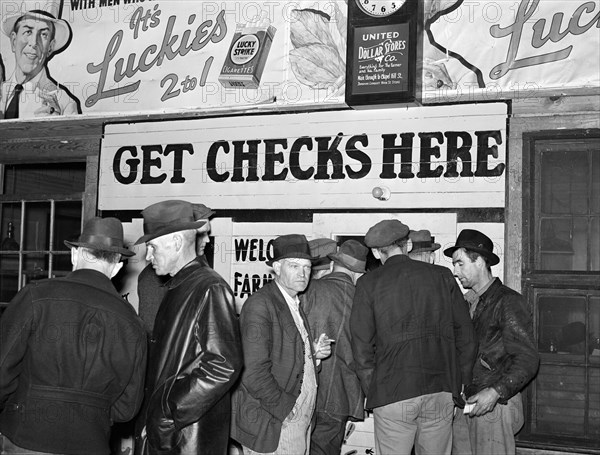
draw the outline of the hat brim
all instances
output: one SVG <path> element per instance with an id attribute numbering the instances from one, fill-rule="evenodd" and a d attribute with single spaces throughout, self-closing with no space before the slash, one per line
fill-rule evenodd
<path id="1" fill-rule="evenodd" d="M 266 261 L 266 265 L 271 266 L 274 264 L 272 263 L 285 259 L 292 259 L 290 258 L 299 259 L 307 259 L 311 261 L 311 263 L 314 263 L 320 259 L 319 257 L 313 257 L 309 255 L 304 253 L 293 252 L 291 253 L 285 254 L 279 257 L 274 258 L 270 260 Z"/>
<path id="2" fill-rule="evenodd" d="M 162 236 L 173 233 L 181 231 L 198 229 L 206 224 L 208 220 L 199 220 L 176 224 L 172 224 L 168 225 L 163 228 L 159 229 L 152 233 L 141 236 L 134 244 L 135 245 L 141 244 Z"/>
<path id="3" fill-rule="evenodd" d="M 2 26 L 3 31 L 6 36 L 10 37 L 11 33 L 13 32 L 15 23 L 22 17 L 26 17 L 53 23 L 55 28 L 54 42 L 55 40 L 53 54 L 60 52 L 69 41 L 71 36 L 71 29 L 67 21 L 60 19 L 52 18 L 42 14 L 28 11 L 23 14 L 19 14 L 6 18 Z"/>
<path id="4" fill-rule="evenodd" d="M 433 243 L 430 247 L 420 247 L 412 249 L 409 253 L 416 253 L 429 251 L 430 252 L 436 251 L 441 248 L 441 245 L 437 243 Z"/>
<path id="5" fill-rule="evenodd" d="M 444 250 L 444 255 L 451 258 L 454 252 L 459 249 L 462 248 L 466 250 L 473 251 L 485 257 L 489 260 L 489 265 L 493 266 L 498 264 L 500 260 L 497 255 L 487 250 L 469 246 L 463 246 L 459 245 L 448 248 Z"/>
<path id="6" fill-rule="evenodd" d="M 333 253 L 328 256 L 331 260 L 340 264 L 352 271 L 358 273 L 365 273 L 366 269 L 366 261 L 361 261 L 352 257 L 348 255 L 340 254 L 340 252 L 336 252 L 338 253 Z"/>
<path id="7" fill-rule="evenodd" d="M 113 253 L 118 253 L 125 257 L 131 257 L 135 255 L 135 253 L 128 249 L 124 248 L 117 247 L 101 246 L 85 242 L 71 242 L 65 240 L 64 243 L 68 248 L 75 248 L 82 247 L 96 250 L 105 251 Z"/>

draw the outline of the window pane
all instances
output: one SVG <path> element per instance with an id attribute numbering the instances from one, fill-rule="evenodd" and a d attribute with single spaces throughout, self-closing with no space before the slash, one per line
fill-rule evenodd
<path id="1" fill-rule="evenodd" d="M 23 250 L 28 251 L 41 251 L 49 249 L 49 233 L 50 211 L 50 202 L 27 202 L 25 208 L 25 232 Z"/>
<path id="2" fill-rule="evenodd" d="M 600 436 L 600 370 L 597 368 L 591 368 L 589 374 L 589 419 L 588 430 L 591 436 L 596 438 Z"/>
<path id="3" fill-rule="evenodd" d="M 0 250 L 7 251 L 18 251 L 20 247 L 20 234 L 21 212 L 21 203 L 6 203 L 0 204 L 1 210 L 1 236 L 2 241 L 0 244 Z"/>
<path id="4" fill-rule="evenodd" d="M 589 250 L 591 262 L 590 267 L 590 271 L 600 271 L 600 217 L 591 217 L 591 223 L 590 246 Z"/>
<path id="5" fill-rule="evenodd" d="M 541 365 L 536 382 L 536 394 L 537 428 L 538 432 L 559 435 L 581 436 L 585 435 L 586 383 L 586 371 L 584 367 L 548 365 Z"/>
<path id="6" fill-rule="evenodd" d="M 559 296 L 555 295 L 551 296 L 546 295 L 538 297 L 539 330 L 538 349 L 543 352 L 551 352 L 561 356 L 569 354 L 583 355 L 585 348 L 585 309 L 586 298 L 582 296 L 569 296 L 565 295 Z"/>
<path id="7" fill-rule="evenodd" d="M 82 201 L 66 201 L 64 202 L 56 202 L 55 207 L 55 221 L 53 245 L 53 250 L 62 251 L 69 250 L 64 244 L 64 240 L 72 241 L 76 241 L 81 231 L 82 205 Z"/>
<path id="8" fill-rule="evenodd" d="M 40 253 L 28 253 L 23 255 L 23 285 L 36 280 L 43 279 L 48 277 L 48 254 Z"/>
<path id="9" fill-rule="evenodd" d="M 20 197 L 32 194 L 69 194 L 85 191 L 85 163 L 35 163 L 37 164 L 5 165 L 4 192 L 5 195 L 19 195 Z"/>
<path id="10" fill-rule="evenodd" d="M 591 358 L 592 363 L 600 366 L 600 297 L 591 297 L 590 300 L 589 327 L 590 340 L 592 353 Z"/>
<path id="11" fill-rule="evenodd" d="M 541 209 L 543 214 L 588 214 L 588 192 L 589 172 L 588 151 L 571 151 L 565 152 L 547 151 L 542 153 L 541 162 Z"/>
<path id="12" fill-rule="evenodd" d="M 13 254 L 7 253 L 0 256 L 0 303 L 8 303 L 14 296 L 17 292 L 18 288 L 18 276 L 19 274 L 18 269 L 19 259 L 18 254 Z"/>
<path id="13" fill-rule="evenodd" d="M 591 171 L 592 175 L 592 189 L 590 194 L 591 200 L 591 214 L 600 214 L 600 155 L 596 148 L 596 152 L 592 152 L 592 167 Z"/>

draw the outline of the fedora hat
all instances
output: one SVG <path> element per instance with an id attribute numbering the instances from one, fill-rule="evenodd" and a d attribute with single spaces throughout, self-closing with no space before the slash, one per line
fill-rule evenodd
<path id="1" fill-rule="evenodd" d="M 464 229 L 459 234 L 454 246 L 444 250 L 444 254 L 450 258 L 457 249 L 461 248 L 478 253 L 487 258 L 491 266 L 495 265 L 499 263 L 499 257 L 493 253 L 493 243 L 489 237 L 479 231 L 470 229 Z"/>
<path id="2" fill-rule="evenodd" d="M 95 217 L 90 219 L 85 223 L 81 234 L 76 242 L 64 241 L 65 245 L 70 248 L 82 247 L 121 254 L 123 256 L 130 257 L 136 254 L 124 247 L 123 240 L 123 228 L 121 222 L 116 218 L 111 217 L 105 218 Z"/>
<path id="3" fill-rule="evenodd" d="M 424 230 L 412 231 L 412 229 L 409 233 L 409 237 L 412 242 L 412 250 L 408 253 L 416 253 L 426 251 L 430 251 L 432 252 L 437 250 L 442 246 L 438 243 L 435 243 L 435 237 L 432 236 L 429 230 Z"/>
<path id="4" fill-rule="evenodd" d="M 206 220 L 214 216 L 216 212 L 210 208 L 203 204 L 197 203 L 192 204 L 193 208 L 193 215 L 195 220 Z"/>
<path id="5" fill-rule="evenodd" d="M 5 35 L 9 37 L 14 30 L 15 24 L 21 19 L 32 19 L 40 21 L 51 22 L 54 26 L 55 31 L 54 38 L 55 44 L 53 53 L 60 51 L 69 41 L 71 37 L 71 29 L 69 24 L 66 20 L 57 18 L 60 12 L 60 0 L 49 0 L 42 2 L 22 1 L 18 12 L 6 16 L 3 21 L 2 28 Z"/>
<path id="6" fill-rule="evenodd" d="M 167 200 L 150 205 L 141 212 L 144 220 L 144 235 L 139 238 L 135 243 L 135 245 L 147 242 L 158 237 L 176 232 L 187 230 L 197 229 L 206 224 L 206 220 L 197 220 L 194 216 L 194 207 L 190 202 L 179 200 Z"/>
<path id="7" fill-rule="evenodd" d="M 274 254 L 272 259 L 267 261 L 266 264 L 270 266 L 277 261 L 288 258 L 294 258 L 307 259 L 312 261 L 315 259 L 311 254 L 311 253 L 308 241 L 304 235 L 298 234 L 288 234 L 276 238 L 273 242 L 273 248 Z"/>
<path id="8" fill-rule="evenodd" d="M 397 240 L 407 237 L 409 233 L 409 227 L 405 225 L 397 219 L 390 219 L 381 221 L 370 228 L 365 236 L 365 243 L 368 248 L 379 248 L 391 245 Z"/>
<path id="9" fill-rule="evenodd" d="M 335 262 L 340 264 L 345 267 L 354 272 L 363 273 L 365 272 L 366 264 L 366 258 L 369 251 L 368 248 L 356 240 L 351 239 L 342 243 L 338 252 L 330 254 L 329 258 Z"/>
<path id="10" fill-rule="evenodd" d="M 317 270 L 328 269 L 331 261 L 328 257 L 329 254 L 334 253 L 337 249 L 337 243 L 335 240 L 328 238 L 318 238 L 308 241 L 309 245 L 312 256 L 316 258 L 314 261 L 312 266 L 313 270 Z"/>

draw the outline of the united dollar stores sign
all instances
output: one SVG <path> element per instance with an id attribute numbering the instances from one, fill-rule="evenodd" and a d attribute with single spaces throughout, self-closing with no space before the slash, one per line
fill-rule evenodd
<path id="1" fill-rule="evenodd" d="M 99 205 L 102 210 L 140 209 L 153 202 L 171 198 L 182 198 L 207 204 L 212 207 L 233 209 L 310 208 L 382 208 L 382 202 L 372 197 L 372 188 L 384 186 L 391 190 L 390 204 L 394 207 L 428 207 L 503 206 L 506 165 L 506 105 L 501 103 L 474 105 L 444 106 L 366 111 L 344 111 L 278 115 L 268 115 L 108 125 L 102 142 Z"/>

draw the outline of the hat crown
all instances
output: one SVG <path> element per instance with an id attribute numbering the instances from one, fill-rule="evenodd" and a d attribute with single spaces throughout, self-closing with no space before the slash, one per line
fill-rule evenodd
<path id="1" fill-rule="evenodd" d="M 339 253 L 349 256 L 360 261 L 366 261 L 367 256 L 369 251 L 368 248 L 356 240 L 351 239 L 346 241 L 340 246 Z"/>
<path id="2" fill-rule="evenodd" d="M 408 226 L 407 226 L 397 219 L 390 219 L 388 220 L 384 220 L 379 222 L 370 228 L 365 236 L 365 243 L 368 247 L 375 248 L 385 247 L 391 245 L 396 241 L 404 238 L 408 236 L 410 230 Z"/>
<path id="3" fill-rule="evenodd" d="M 307 259 L 312 261 L 314 259 L 311 254 L 309 245 L 306 236 L 301 234 L 288 234 L 277 237 L 272 243 L 273 249 L 273 259 L 267 261 L 267 265 L 272 265 L 273 262 L 284 259 L 289 258 Z"/>
<path id="4" fill-rule="evenodd" d="M 127 257 L 135 254 L 124 247 L 123 230 L 121 222 L 116 218 L 111 217 L 105 218 L 95 217 L 90 219 L 86 222 L 80 235 L 77 242 L 65 241 L 65 245 L 70 248 L 77 247 L 81 247 L 117 253 Z"/>
<path id="5" fill-rule="evenodd" d="M 469 247 L 487 250 L 491 253 L 493 250 L 493 243 L 491 239 L 481 232 L 476 230 L 469 229 L 465 229 L 460 232 L 456 242 L 456 246 L 469 249 Z"/>
<path id="6" fill-rule="evenodd" d="M 147 207 L 141 212 L 144 220 L 143 230 L 145 234 L 137 240 L 136 244 L 144 243 L 158 237 L 180 231 L 197 229 L 206 224 L 206 219 L 199 220 L 194 217 L 194 206 L 190 202 L 182 200 L 166 200 L 151 205 Z"/>

